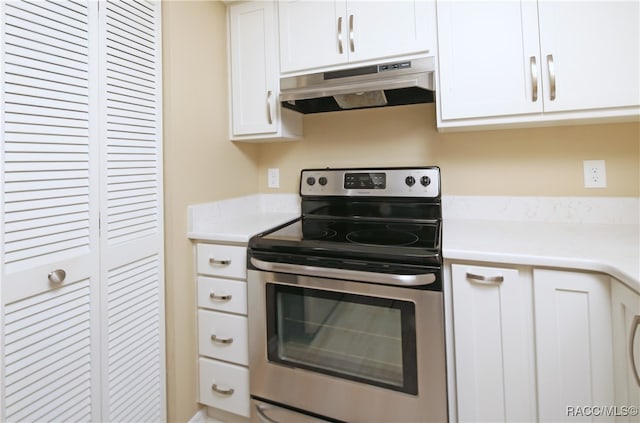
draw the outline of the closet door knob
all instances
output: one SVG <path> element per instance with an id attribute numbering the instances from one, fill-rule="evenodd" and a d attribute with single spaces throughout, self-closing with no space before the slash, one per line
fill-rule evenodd
<path id="1" fill-rule="evenodd" d="M 62 269 L 58 269 L 53 271 L 48 274 L 48 279 L 51 284 L 55 284 L 56 285 L 61 284 L 64 280 L 66 276 L 66 272 Z"/>

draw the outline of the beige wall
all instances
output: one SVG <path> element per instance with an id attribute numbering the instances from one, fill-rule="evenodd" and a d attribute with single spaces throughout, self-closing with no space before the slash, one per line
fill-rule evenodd
<path id="1" fill-rule="evenodd" d="M 304 116 L 304 140 L 292 143 L 268 144 L 260 146 L 259 173 L 261 192 L 297 192 L 300 168 L 309 167 L 428 165 L 440 165 L 442 173 L 442 189 L 444 194 L 455 195 L 590 196 L 640 196 L 640 125 L 636 123 L 563 126 L 542 128 L 446 133 L 438 133 L 435 128 L 435 104 L 430 104 L 308 115 Z M 583 160 L 605 159 L 608 187 L 604 189 L 583 189 Z M 268 189 L 266 183 L 267 169 L 271 167 L 280 168 L 281 189 Z"/>
<path id="2" fill-rule="evenodd" d="M 466 195 L 579 195 L 640 196 L 640 126 L 635 124 L 596 125 L 532 129 L 439 134 L 435 129 L 435 110 L 433 104 L 304 116 L 305 138 L 302 142 L 257 144 L 230 143 L 227 136 L 227 78 L 225 5 L 218 1 L 163 1 L 164 107 L 166 274 L 167 377 L 168 420 L 172 422 L 187 422 L 197 412 L 197 354 L 193 247 L 187 236 L 187 205 L 261 192 L 296 192 L 300 168 L 309 167 L 427 165 L 436 164 L 442 167 L 444 193 Z M 606 159 L 609 188 L 602 190 L 586 190 L 582 188 L 582 163 L 583 159 Z M 266 188 L 266 170 L 278 166 L 281 170 L 281 189 L 275 190 Z"/>
<path id="3" fill-rule="evenodd" d="M 187 206 L 256 192 L 258 187 L 256 146 L 247 144 L 237 145 L 228 141 L 227 125 L 226 10 L 221 2 L 173 1 L 163 2 L 164 107 L 165 243 L 167 355 L 167 383 L 168 419 L 172 422 L 186 422 L 197 412 L 196 336 L 194 266 L 192 244 L 187 238 Z"/>

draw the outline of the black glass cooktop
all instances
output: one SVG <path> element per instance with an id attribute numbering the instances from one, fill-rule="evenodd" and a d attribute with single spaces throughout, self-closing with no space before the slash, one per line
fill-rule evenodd
<path id="1" fill-rule="evenodd" d="M 249 243 L 252 256 L 266 260 L 308 264 L 312 262 L 322 266 L 344 266 L 347 261 L 352 261 L 360 266 L 365 266 L 369 263 L 398 263 L 421 266 L 437 266 L 441 265 L 440 244 L 440 220 L 428 223 L 367 221 L 360 221 L 352 219 L 328 219 L 303 217 L 285 225 L 252 238 Z"/>
<path id="2" fill-rule="evenodd" d="M 439 238 L 438 223 L 400 223 L 378 222 L 330 219 L 302 218 L 294 222 L 262 236 L 264 240 L 282 241 L 301 244 L 308 243 L 319 244 L 323 242 L 346 244 L 352 244 L 375 247 L 404 247 L 433 249 L 438 248 Z"/>

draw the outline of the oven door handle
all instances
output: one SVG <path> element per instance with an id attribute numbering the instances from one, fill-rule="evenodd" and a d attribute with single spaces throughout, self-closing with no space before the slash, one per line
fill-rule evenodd
<path id="1" fill-rule="evenodd" d="M 263 261 L 252 257 L 250 260 L 251 264 L 260 270 L 279 273 L 290 273 L 309 276 L 343 279 L 348 279 L 357 281 L 377 283 L 396 286 L 421 286 L 428 285 L 436 281 L 436 273 L 431 273 L 403 275 L 350 270 L 301 265 L 294 264 Z"/>

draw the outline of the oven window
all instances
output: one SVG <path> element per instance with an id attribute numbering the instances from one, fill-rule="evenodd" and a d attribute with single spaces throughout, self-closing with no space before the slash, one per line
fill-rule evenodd
<path id="1" fill-rule="evenodd" d="M 415 303 L 405 301 L 273 284 L 267 284 L 267 327 L 268 357 L 270 361 L 412 394 L 417 394 Z"/>

